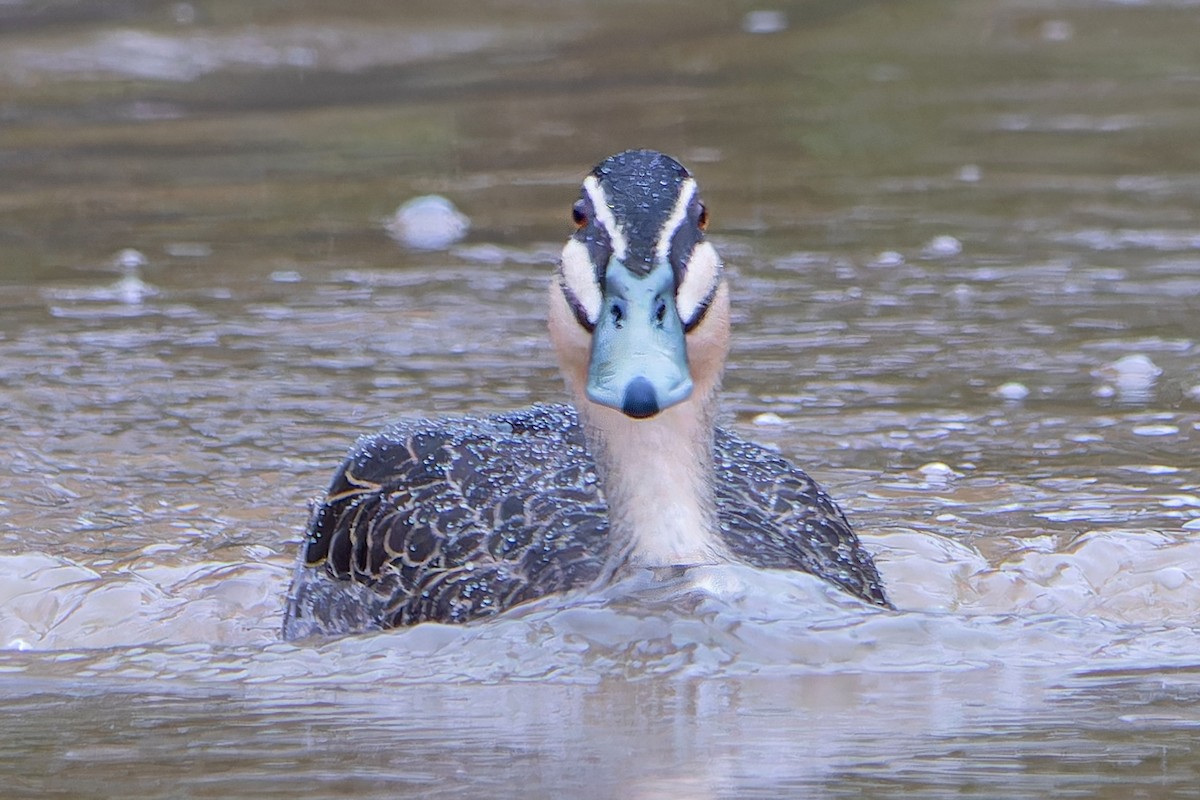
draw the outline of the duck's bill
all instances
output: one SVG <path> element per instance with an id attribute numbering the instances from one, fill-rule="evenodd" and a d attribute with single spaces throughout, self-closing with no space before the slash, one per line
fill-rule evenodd
<path id="1" fill-rule="evenodd" d="M 656 269 L 646 276 L 633 275 L 620 264 L 610 264 L 606 277 L 603 305 L 593 333 L 586 391 L 589 399 L 637 419 L 649 418 L 689 397 L 694 389 L 688 363 L 684 328 L 676 309 L 672 280 L 669 269 Z"/>

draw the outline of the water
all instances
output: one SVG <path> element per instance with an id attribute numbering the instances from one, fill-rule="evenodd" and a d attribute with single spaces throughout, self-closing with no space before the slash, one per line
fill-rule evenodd
<path id="1" fill-rule="evenodd" d="M 537 796 L 724 797 L 1154 797 L 1196 795 L 1200 507 L 1200 169 L 1194 156 L 1197 10 L 1187 3 L 929 3 L 788 3 L 747 15 L 718 4 L 369 4 L 349 13 L 317 2 L 254 10 L 223 2 L 106 6 L 0 5 L 0 621 L 0 773 L 6 796 L 127 797 Z M 843 503 L 877 559 L 899 614 L 864 609 L 809 579 L 722 567 L 668 592 L 637 585 L 534 604 L 502 620 L 295 646 L 278 641 L 282 600 L 307 509 L 354 438 L 400 415 L 486 412 L 564 396 L 544 332 L 543 293 L 582 173 L 602 157 L 628 146 L 654 146 L 678 156 L 698 175 L 733 282 L 737 336 L 724 391 L 725 423 L 802 463 Z M 405 251 L 385 228 L 400 203 L 428 193 L 446 196 L 471 220 L 468 238 L 446 251 Z"/>

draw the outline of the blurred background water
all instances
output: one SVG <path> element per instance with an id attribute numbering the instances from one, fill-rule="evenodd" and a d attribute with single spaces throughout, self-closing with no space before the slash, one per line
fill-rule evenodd
<path id="1" fill-rule="evenodd" d="M 1161 797 L 1196 791 L 1200 546 L 1200 103 L 1200 8 L 1189 2 L 1048 1 L 545 2 L 40 2 L 0 1 L 0 779 L 6 797 L 651 797 Z M 726 380 L 724 422 L 801 463 L 841 501 L 878 561 L 899 614 L 867 610 L 808 579 L 731 567 L 684 594 L 585 596 L 536 603 L 502 620 L 296 646 L 278 641 L 282 601 L 307 509 L 354 438 L 399 416 L 484 412 L 564 397 L 544 331 L 544 292 L 582 175 L 606 154 L 650 146 L 678 156 L 698 176 L 733 283 L 737 335 Z M 448 197 L 464 216 L 436 250 L 409 247 L 392 215 L 401 203 L 430 193 Z"/>

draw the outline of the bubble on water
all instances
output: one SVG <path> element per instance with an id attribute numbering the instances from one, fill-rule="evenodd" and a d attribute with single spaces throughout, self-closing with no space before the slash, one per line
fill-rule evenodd
<path id="1" fill-rule="evenodd" d="M 788 19 L 784 12 L 776 10 L 755 10 L 745 14 L 742 21 L 742 28 L 746 33 L 757 34 L 767 34 L 776 33 L 786 30 L 788 26 Z"/>
<path id="2" fill-rule="evenodd" d="M 966 183 L 978 183 L 982 178 L 982 170 L 980 166 L 976 164 L 966 164 L 959 168 L 957 175 L 957 180 Z"/>
<path id="3" fill-rule="evenodd" d="M 760 426 L 781 426 L 786 425 L 786 421 L 779 415 L 773 412 L 765 412 L 756 415 L 753 419 L 753 424 Z"/>
<path id="4" fill-rule="evenodd" d="M 939 235 L 928 241 L 921 252 L 927 258 L 946 258 L 958 255 L 963 251 L 963 245 L 959 239 L 951 235 Z"/>
<path id="5" fill-rule="evenodd" d="M 470 228 L 470 219 L 458 210 L 450 200 L 438 195 L 427 195 L 414 198 L 401 205 L 385 225 L 389 236 L 407 247 L 424 250 L 437 250 L 444 249 L 461 240 Z"/>
<path id="6" fill-rule="evenodd" d="M 881 251 L 870 264 L 870 266 L 881 267 L 895 267 L 903 265 L 905 261 L 903 254 L 893 250 Z"/>
<path id="7" fill-rule="evenodd" d="M 1101 366 L 1092 371 L 1092 376 L 1103 380 L 1112 389 L 1108 396 L 1114 393 L 1124 402 L 1144 402 L 1150 399 L 1156 382 L 1162 371 L 1149 357 L 1143 354 L 1131 354 Z M 1097 389 L 1094 393 L 1103 392 L 1103 386 Z"/>
<path id="8" fill-rule="evenodd" d="M 1023 383 L 1012 381 L 1003 384 L 993 390 L 992 394 L 1001 399 L 1009 401 L 1019 401 L 1025 399 L 1030 394 L 1030 390 Z"/>
<path id="9" fill-rule="evenodd" d="M 944 484 L 953 479 L 962 475 L 951 468 L 951 467 L 943 462 L 937 461 L 924 464 L 916 469 L 926 482 L 932 484 Z"/>
<path id="10" fill-rule="evenodd" d="M 125 248 L 120 251 L 113 257 L 112 261 L 113 265 L 127 272 L 134 272 L 148 265 L 148 260 L 144 254 L 138 250 L 133 248 Z"/>
<path id="11" fill-rule="evenodd" d="M 1191 580 L 1191 576 L 1183 569 L 1176 567 L 1167 567 L 1160 570 L 1155 573 L 1155 579 L 1158 584 L 1167 589 L 1174 591 L 1182 588 Z"/>

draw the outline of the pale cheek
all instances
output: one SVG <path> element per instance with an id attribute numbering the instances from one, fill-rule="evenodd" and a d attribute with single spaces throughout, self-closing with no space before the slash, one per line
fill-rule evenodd
<path id="1" fill-rule="evenodd" d="M 712 245 L 707 242 L 700 242 L 694 249 L 688 262 L 688 266 L 683 280 L 676 293 L 677 306 L 681 319 L 688 323 L 695 317 L 701 304 L 708 298 L 713 286 L 719 279 L 721 264 L 719 257 Z"/>
<path id="2" fill-rule="evenodd" d="M 583 309 L 589 322 L 594 323 L 598 317 L 602 299 L 600 288 L 596 280 L 595 269 L 590 259 L 586 246 L 572 238 L 563 248 L 560 265 L 561 280 Z"/>

